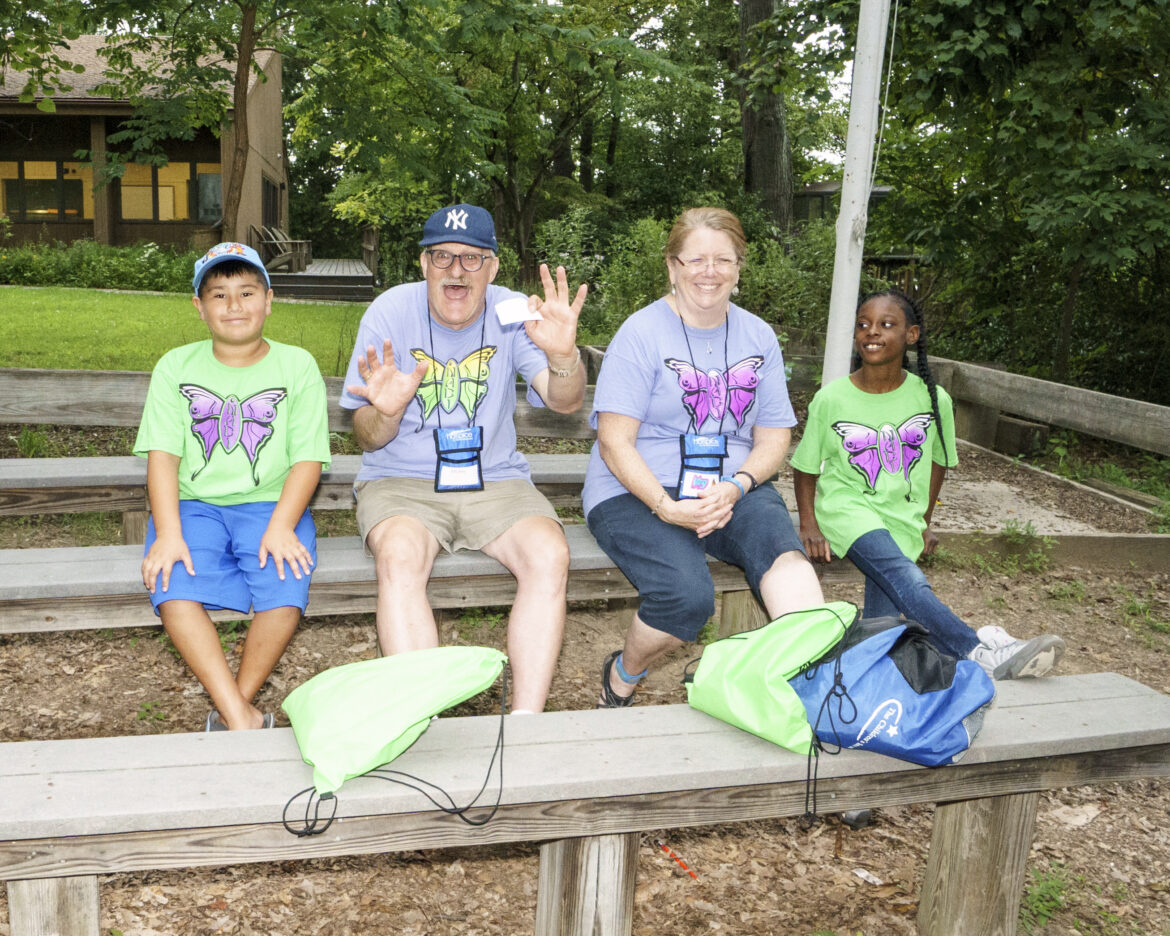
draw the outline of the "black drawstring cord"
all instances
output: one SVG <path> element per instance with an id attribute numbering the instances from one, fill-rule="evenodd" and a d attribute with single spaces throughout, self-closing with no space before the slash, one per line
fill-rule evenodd
<path id="1" fill-rule="evenodd" d="M 337 800 L 333 793 L 328 793 L 318 796 L 314 787 L 309 787 L 294 795 L 286 804 L 282 813 L 282 823 L 287 831 L 299 837 L 306 837 L 323 833 L 329 828 L 335 818 L 337 809 Z M 292 826 L 287 818 L 289 809 L 295 801 L 306 793 L 310 794 L 306 806 L 304 827 L 299 829 Z M 321 802 L 332 801 L 332 811 L 320 829 L 316 827 L 320 821 L 320 810 Z"/>
<path id="2" fill-rule="evenodd" d="M 481 788 L 469 803 L 461 807 L 457 806 L 449 793 L 434 783 L 400 771 L 380 769 L 370 770 L 365 776 L 403 785 L 420 793 L 439 809 L 447 814 L 456 816 L 469 825 L 476 827 L 486 825 L 496 814 L 502 801 L 504 732 L 507 694 L 507 672 L 505 668 L 502 675 L 500 703 L 500 724 L 495 746 Z M 323 834 L 333 822 L 337 811 L 337 797 L 332 793 L 317 795 L 313 786 L 296 793 L 286 804 L 282 813 L 282 823 L 287 831 L 299 837 Z M 498 756 L 498 763 L 499 787 L 496 801 L 487 815 L 474 819 L 467 818 L 466 813 L 473 808 L 488 786 Z M 288 812 L 293 803 L 308 792 L 304 828 L 294 828 L 287 819 Z M 320 803 L 332 800 L 333 811 L 320 828 Z M 446 800 L 447 806 L 423 787 L 428 787 Z"/>

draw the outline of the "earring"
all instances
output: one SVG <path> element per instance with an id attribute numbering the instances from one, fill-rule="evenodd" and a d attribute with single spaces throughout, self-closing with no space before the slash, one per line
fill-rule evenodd
<path id="1" fill-rule="evenodd" d="M 731 295 L 736 296 L 738 296 L 740 290 L 739 289 L 738 285 L 734 286 L 731 291 Z"/>
<path id="2" fill-rule="evenodd" d="M 676 293 L 676 287 L 674 283 L 672 281 L 671 286 L 671 290 L 670 288 L 671 295 L 675 295 Z"/>

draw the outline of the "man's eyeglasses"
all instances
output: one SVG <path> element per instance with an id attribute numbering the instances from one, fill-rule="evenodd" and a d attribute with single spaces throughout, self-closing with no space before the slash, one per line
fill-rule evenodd
<path id="1" fill-rule="evenodd" d="M 438 269 L 449 269 L 457 257 L 463 270 L 470 273 L 474 273 L 481 269 L 486 260 L 491 259 L 493 255 L 474 253 L 455 254 L 449 251 L 440 249 L 428 249 L 423 251 L 430 256 L 431 263 Z"/>
<path id="2" fill-rule="evenodd" d="M 721 273 L 729 271 L 739 263 L 738 259 L 733 257 L 714 257 L 706 258 L 702 257 L 684 258 L 676 255 L 676 260 L 692 272 L 703 272 L 711 265 L 716 271 Z"/>

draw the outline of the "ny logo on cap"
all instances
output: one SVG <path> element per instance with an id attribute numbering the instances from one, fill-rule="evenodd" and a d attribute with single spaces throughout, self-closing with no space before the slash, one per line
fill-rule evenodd
<path id="1" fill-rule="evenodd" d="M 457 230 L 461 229 L 466 230 L 467 226 L 468 211 L 461 209 L 454 208 L 448 211 L 444 224 L 445 228 Z"/>

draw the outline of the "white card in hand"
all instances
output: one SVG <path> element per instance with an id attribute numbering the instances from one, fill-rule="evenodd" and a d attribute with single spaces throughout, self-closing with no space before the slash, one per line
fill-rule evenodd
<path id="1" fill-rule="evenodd" d="M 529 311 L 528 300 L 519 296 L 502 300 L 495 305 L 495 311 L 501 325 L 507 325 L 519 322 L 533 320 L 538 321 L 543 319 L 540 313 L 535 311 Z"/>

